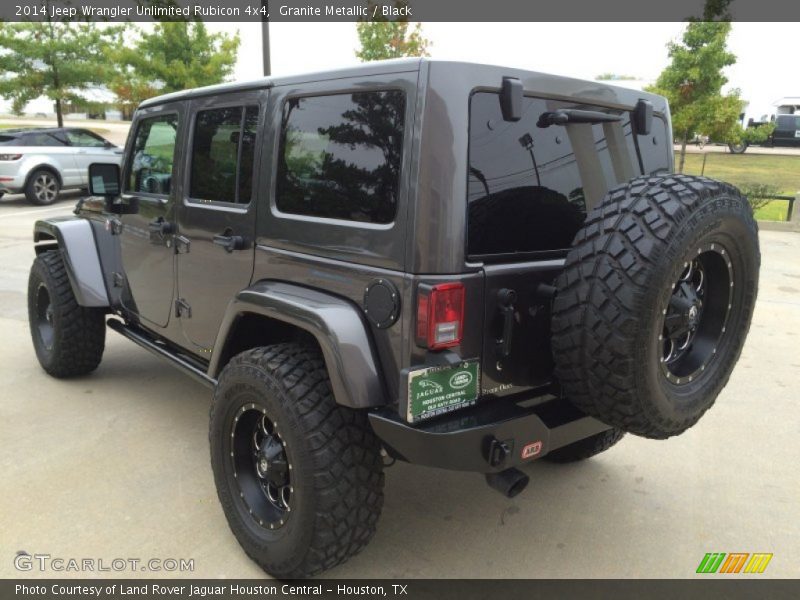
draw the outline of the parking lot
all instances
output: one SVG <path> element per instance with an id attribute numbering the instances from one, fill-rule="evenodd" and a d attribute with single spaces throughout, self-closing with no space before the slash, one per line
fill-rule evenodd
<path id="1" fill-rule="evenodd" d="M 736 371 L 711 412 L 685 435 L 666 441 L 651 441 L 629 436 L 608 452 L 588 462 L 563 466 L 540 462 L 526 467 L 532 483 L 522 495 L 510 500 L 487 488 L 481 476 L 396 464 L 387 470 L 385 507 L 376 537 L 363 553 L 328 574 L 333 577 L 452 578 L 691 577 L 706 552 L 765 552 L 775 554 L 764 574 L 732 577 L 800 577 L 800 420 L 798 416 L 800 356 L 800 234 L 770 231 L 761 233 L 763 259 L 760 292 L 751 333 Z M 29 338 L 25 299 L 28 269 L 34 256 L 30 232 L 35 219 L 70 214 L 75 195 L 51 207 L 31 207 L 18 195 L 0 199 L 0 360 L 3 379 L 0 389 L 0 515 L 0 577 L 93 576 L 89 573 L 19 573 L 13 559 L 18 551 L 70 558 L 194 559 L 194 572 L 94 573 L 105 576 L 263 577 L 263 573 L 247 558 L 228 529 L 215 492 L 208 457 L 207 422 L 210 392 L 109 330 L 104 361 L 93 375 L 61 382 L 45 375 L 38 365 Z"/>

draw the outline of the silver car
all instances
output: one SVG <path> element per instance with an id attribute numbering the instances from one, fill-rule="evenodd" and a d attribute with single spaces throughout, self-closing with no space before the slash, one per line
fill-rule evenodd
<path id="1" fill-rule="evenodd" d="M 74 128 L 28 128 L 0 130 L 0 197 L 5 193 L 24 193 L 28 201 L 39 206 L 54 203 L 61 190 L 67 188 L 88 188 L 88 165 L 95 162 L 121 162 L 122 150 L 109 141 L 86 129 Z"/>

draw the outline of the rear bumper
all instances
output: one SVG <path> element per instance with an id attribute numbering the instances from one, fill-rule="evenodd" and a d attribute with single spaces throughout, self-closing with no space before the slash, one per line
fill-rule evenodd
<path id="1" fill-rule="evenodd" d="M 412 426 L 406 423 L 392 409 L 381 409 L 368 415 L 375 432 L 392 456 L 411 463 L 453 470 L 488 473 L 497 472 L 535 460 L 556 449 L 609 429 L 608 425 L 581 413 L 562 401 L 554 401 L 526 409 L 509 401 L 497 400 L 488 402 Z"/>

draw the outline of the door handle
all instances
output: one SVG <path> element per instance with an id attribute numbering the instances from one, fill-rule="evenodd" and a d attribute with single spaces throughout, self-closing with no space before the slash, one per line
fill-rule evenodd
<path id="1" fill-rule="evenodd" d="M 212 242 L 216 245 L 222 246 L 228 253 L 232 253 L 235 250 L 242 250 L 246 246 L 244 237 L 236 235 L 215 235 Z"/>
<path id="2" fill-rule="evenodd" d="M 174 225 L 169 222 L 164 220 L 162 216 L 157 219 L 152 221 L 148 224 L 149 231 L 153 233 L 158 233 L 162 235 L 166 235 L 170 234 L 174 232 Z"/>

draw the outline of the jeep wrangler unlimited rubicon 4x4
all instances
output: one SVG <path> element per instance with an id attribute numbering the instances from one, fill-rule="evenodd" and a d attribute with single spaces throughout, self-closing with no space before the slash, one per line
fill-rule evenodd
<path id="1" fill-rule="evenodd" d="M 211 462 L 218 495 L 232 531 L 249 556 L 273 576 L 292 577 L 318 574 L 360 551 L 373 536 L 383 500 L 384 456 L 424 465 L 483 473 L 491 486 L 511 497 L 521 491 L 529 478 L 517 468 L 540 458 L 561 462 L 583 459 L 610 448 L 627 432 L 657 440 L 679 434 L 694 425 L 714 402 L 736 363 L 752 318 L 760 261 L 756 226 L 747 200 L 732 186 L 705 178 L 674 175 L 669 108 L 662 97 L 603 84 L 492 66 L 415 59 L 368 64 L 353 69 L 197 89 L 147 100 L 136 111 L 121 167 L 108 163 L 91 165 L 91 196 L 78 203 L 74 217 L 37 221 L 34 233 L 36 256 L 29 280 L 29 313 L 33 342 L 43 369 L 57 378 L 84 375 L 99 367 L 107 326 L 214 389 L 209 431 Z"/>

